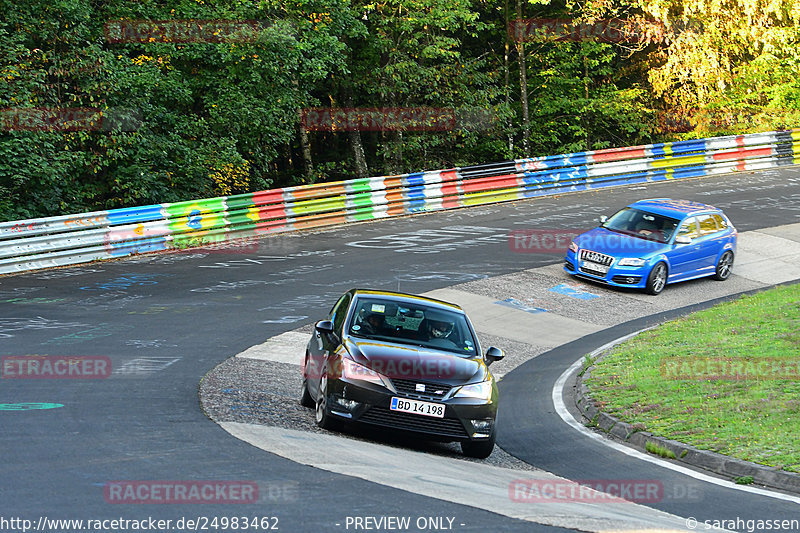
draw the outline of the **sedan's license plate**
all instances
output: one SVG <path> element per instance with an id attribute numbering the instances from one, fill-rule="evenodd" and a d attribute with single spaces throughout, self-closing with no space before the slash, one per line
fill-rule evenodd
<path id="1" fill-rule="evenodd" d="M 394 397 L 391 399 L 390 410 L 416 414 L 427 416 L 442 418 L 444 417 L 445 405 L 441 404 Z"/>
<path id="2" fill-rule="evenodd" d="M 604 265 L 590 261 L 582 260 L 580 266 L 589 269 L 605 274 L 609 271 L 609 266 Z"/>

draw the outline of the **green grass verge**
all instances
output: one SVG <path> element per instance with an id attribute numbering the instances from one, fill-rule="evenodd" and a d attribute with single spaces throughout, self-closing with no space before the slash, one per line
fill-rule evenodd
<path id="1" fill-rule="evenodd" d="M 588 384 L 593 397 L 606 412 L 655 434 L 741 459 L 800 473 L 800 318 L 800 284 L 774 289 L 738 299 L 682 318 L 645 332 L 615 348 L 593 368 Z"/>

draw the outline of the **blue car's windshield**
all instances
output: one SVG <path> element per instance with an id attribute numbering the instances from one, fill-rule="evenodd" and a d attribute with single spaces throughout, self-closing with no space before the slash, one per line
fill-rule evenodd
<path id="1" fill-rule="evenodd" d="M 667 243 L 671 238 L 680 220 L 634 208 L 627 207 L 617 212 L 600 226 L 612 231 L 644 239 L 662 243 Z"/>
<path id="2" fill-rule="evenodd" d="M 424 347 L 456 353 L 468 357 L 475 356 L 477 345 L 464 315 L 456 312 L 430 307 L 420 304 L 408 304 L 381 298 L 369 298 L 361 297 L 356 302 L 347 327 L 350 335 L 375 340 L 379 340 Z"/>

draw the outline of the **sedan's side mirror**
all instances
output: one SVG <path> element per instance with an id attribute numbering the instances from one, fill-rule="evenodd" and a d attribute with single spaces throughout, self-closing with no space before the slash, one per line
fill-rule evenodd
<path id="1" fill-rule="evenodd" d="M 675 244 L 685 245 L 687 244 L 691 244 L 692 240 L 690 237 L 684 236 L 677 236 L 675 239 Z"/>
<path id="2" fill-rule="evenodd" d="M 315 323 L 315 329 L 320 333 L 328 335 L 333 334 L 334 328 L 333 323 L 329 320 L 323 320 Z"/>
<path id="3" fill-rule="evenodd" d="M 599 217 L 599 221 L 601 224 L 605 224 L 607 222 L 608 218 L 606 215 L 603 215 Z"/>
<path id="4" fill-rule="evenodd" d="M 487 366 L 488 365 L 496 361 L 498 361 L 504 358 L 504 352 L 500 349 L 496 347 L 489 347 L 485 356 Z"/>

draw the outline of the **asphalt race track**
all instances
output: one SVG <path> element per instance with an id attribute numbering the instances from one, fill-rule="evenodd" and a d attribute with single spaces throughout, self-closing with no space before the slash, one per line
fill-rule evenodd
<path id="1" fill-rule="evenodd" d="M 589 229 L 597 218 L 639 198 L 668 196 L 707 202 L 723 208 L 741 232 L 800 222 L 800 168 L 791 168 L 577 194 L 263 238 L 257 246 L 164 254 L 0 278 L 0 356 L 45 355 L 110 357 L 113 373 L 108 379 L 3 379 L 0 383 L 0 443 L 3 453 L 0 488 L 0 531 L 22 531 L 1 519 L 89 519 L 165 519 L 231 517 L 278 517 L 263 523 L 288 532 L 347 531 L 348 517 L 412 516 L 443 519 L 426 522 L 427 530 L 488 531 L 553 531 L 559 528 L 518 520 L 473 507 L 415 494 L 358 478 L 301 465 L 236 440 L 204 415 L 198 400 L 198 384 L 207 372 L 228 358 L 264 340 L 322 318 L 339 295 L 353 285 L 419 293 L 560 262 L 562 253 L 520 253 L 509 246 L 509 232 L 521 229 L 557 231 Z M 595 334 L 542 355 L 507 375 L 502 383 L 500 446 L 536 467 L 572 479 L 629 478 L 685 483 L 685 476 L 614 452 L 566 426 L 554 412 L 550 398 L 553 382 L 580 354 L 640 326 L 637 322 Z M 256 503 L 132 504 L 109 502 L 103 487 L 120 480 L 246 480 L 258 483 L 259 497 Z M 799 505 L 701 482 L 700 497 L 651 504 L 656 508 L 682 516 L 725 518 L 800 518 Z M 535 399 L 523 406 L 508 400 L 523 394 Z M 49 409 L 23 409 L 19 404 L 51 404 Z M 39 531 L 77 531 L 63 526 Z"/>

